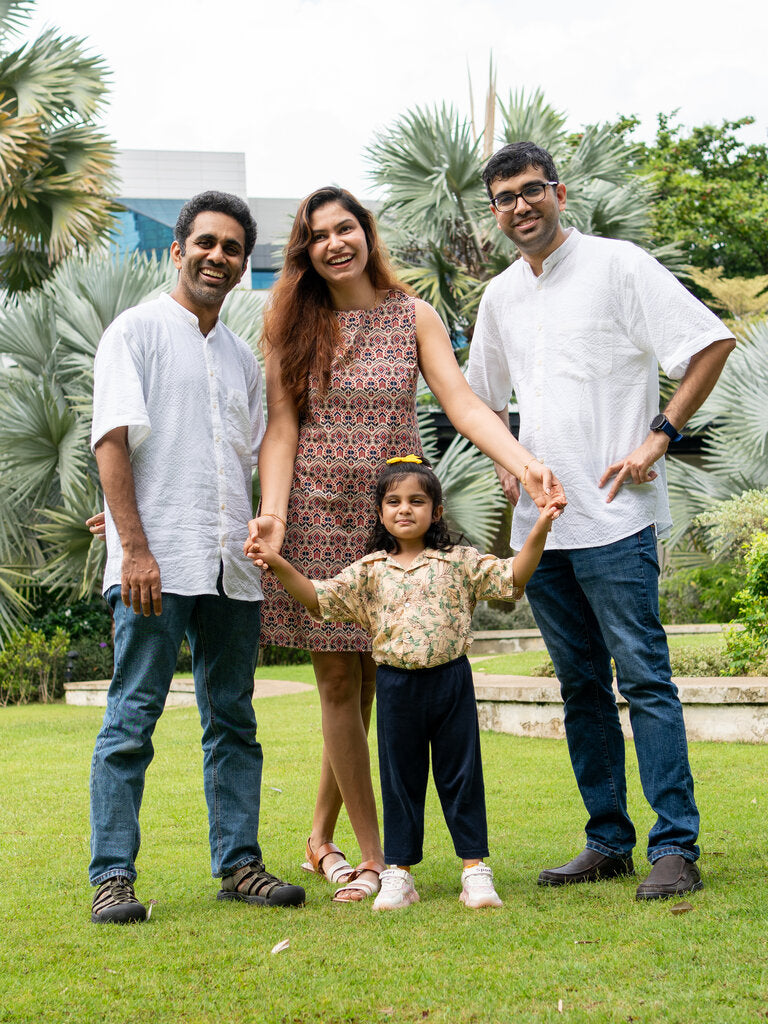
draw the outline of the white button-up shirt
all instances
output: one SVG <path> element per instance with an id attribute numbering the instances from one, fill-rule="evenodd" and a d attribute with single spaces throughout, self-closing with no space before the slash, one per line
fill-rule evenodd
<path id="1" fill-rule="evenodd" d="M 565 488 L 569 503 L 564 515 L 554 523 L 546 546 L 551 549 L 594 547 L 619 540 L 655 523 L 661 534 L 671 526 L 663 458 L 653 466 L 659 477 L 646 484 L 624 483 L 611 504 L 605 504 L 609 485 L 599 490 L 598 483 L 607 466 L 630 454 L 647 436 L 651 419 L 659 412 L 658 363 L 670 378 L 682 378 L 692 356 L 712 343 L 732 336 L 723 323 L 654 259 L 632 243 L 584 235 L 572 228 L 566 240 L 545 260 L 539 277 L 522 258 L 489 283 L 482 300 L 471 346 L 467 378 L 474 391 L 494 410 L 504 410 L 513 391 L 520 409 L 520 440 L 533 454 L 553 468 Z M 533 502 L 523 493 L 513 518 L 511 545 L 519 550 L 538 515 Z"/>
<path id="2" fill-rule="evenodd" d="M 252 473 L 264 431 L 261 370 L 250 348 L 219 320 L 207 336 L 201 334 L 197 317 L 165 293 L 157 299 L 123 312 L 107 329 L 97 351 L 94 372 L 94 405 L 91 448 L 112 429 L 126 426 L 139 514 L 152 553 L 160 567 L 162 591 L 184 595 L 215 594 L 220 568 L 223 563 L 223 588 L 230 599 L 261 600 L 260 574 L 242 554 L 252 510 Z M 122 547 L 108 507 L 106 511 L 107 562 L 103 590 L 121 582 Z"/>

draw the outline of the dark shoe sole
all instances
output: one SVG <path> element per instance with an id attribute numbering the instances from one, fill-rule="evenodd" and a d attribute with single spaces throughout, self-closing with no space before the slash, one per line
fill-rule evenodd
<path id="1" fill-rule="evenodd" d="M 636 896 L 636 901 L 643 901 L 663 899 L 667 899 L 691 893 L 700 891 L 704 888 L 703 881 L 699 879 L 688 887 L 669 891 L 662 890 L 656 891 L 637 891 Z"/>
<path id="2" fill-rule="evenodd" d="M 299 887 L 291 886 L 284 886 L 288 891 L 281 897 L 279 892 L 267 898 L 257 895 L 249 895 L 233 890 L 220 890 L 217 894 L 216 900 L 245 902 L 249 904 L 275 907 L 280 906 L 299 907 L 304 905 L 305 899 L 305 891 Z"/>
<path id="3" fill-rule="evenodd" d="M 145 921 L 147 916 L 146 908 L 142 905 L 132 904 L 126 904 L 106 909 L 99 914 L 92 913 L 91 919 L 92 923 L 120 924 L 137 923 Z"/>
<path id="4" fill-rule="evenodd" d="M 634 865 L 630 862 L 626 865 L 613 868 L 597 868 L 583 873 L 558 875 L 554 874 L 549 874 L 545 871 L 541 872 L 536 883 L 541 886 L 556 887 L 572 884 L 590 883 L 615 878 L 635 876 Z"/>

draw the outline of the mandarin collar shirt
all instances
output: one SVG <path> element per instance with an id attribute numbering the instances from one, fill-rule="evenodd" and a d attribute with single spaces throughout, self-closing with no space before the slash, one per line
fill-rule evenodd
<path id="1" fill-rule="evenodd" d="M 482 554 L 472 547 L 457 544 L 450 552 L 427 548 L 406 568 L 384 551 L 374 552 L 353 563 L 331 580 L 313 581 L 319 606 L 317 621 L 356 622 L 372 635 L 372 658 L 377 663 L 411 670 L 438 666 L 465 654 L 472 643 L 471 617 L 478 600 L 519 600 L 524 592 L 514 584 L 513 558 L 504 559 Z"/>
<path id="2" fill-rule="evenodd" d="M 261 600 L 260 574 L 242 554 L 249 520 L 252 516 L 252 476 L 264 430 L 261 370 L 251 349 L 219 320 L 207 335 L 202 335 L 196 316 L 166 294 L 124 312 L 107 329 L 97 350 L 94 371 L 94 402 L 91 447 L 114 428 L 126 427 L 139 514 L 151 550 L 160 567 L 162 591 L 184 595 L 216 594 L 220 568 L 224 593 L 233 600 Z M 106 506 L 107 561 L 103 592 L 121 582 L 122 546 L 109 510 Z"/>
<path id="3" fill-rule="evenodd" d="M 547 549 L 586 548 L 615 542 L 655 523 L 661 535 L 671 526 L 663 458 L 653 466 L 659 475 L 652 483 L 624 484 L 611 504 L 605 504 L 609 487 L 597 487 L 604 470 L 636 449 L 648 435 L 650 421 L 659 411 L 658 364 L 673 380 L 682 377 L 692 356 L 714 342 L 732 336 L 723 323 L 652 257 L 631 243 L 581 234 L 572 228 L 567 238 L 545 261 L 538 278 L 522 257 L 489 283 L 482 300 L 470 351 L 467 379 L 474 392 L 494 410 L 505 410 L 514 392 L 520 411 L 520 442 L 538 459 L 551 466 L 563 484 L 569 503 L 564 515 L 555 521 L 547 542 Z M 539 512 L 524 491 L 513 516 L 511 547 L 520 549 Z"/>

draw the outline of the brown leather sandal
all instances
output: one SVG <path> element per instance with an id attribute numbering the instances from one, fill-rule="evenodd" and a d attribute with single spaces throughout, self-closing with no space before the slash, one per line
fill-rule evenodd
<path id="1" fill-rule="evenodd" d="M 309 837 L 306 844 L 306 862 L 301 865 L 304 871 L 321 875 L 334 885 L 345 885 L 354 874 L 355 869 L 349 864 L 341 850 L 333 842 L 328 842 L 320 846 L 317 851 L 312 851 Z M 342 859 L 329 864 L 327 867 L 323 868 L 323 862 L 329 854 L 338 854 Z"/>
<path id="2" fill-rule="evenodd" d="M 335 902 L 345 903 L 350 902 L 359 902 L 379 892 L 380 886 L 379 874 L 387 867 L 374 861 L 364 861 L 354 869 L 350 878 L 346 885 L 336 891 L 332 899 Z M 377 876 L 375 882 L 360 877 L 365 871 L 375 872 Z"/>

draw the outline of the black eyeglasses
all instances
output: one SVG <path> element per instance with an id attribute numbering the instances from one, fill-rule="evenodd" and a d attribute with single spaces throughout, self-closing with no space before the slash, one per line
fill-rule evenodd
<path id="1" fill-rule="evenodd" d="M 492 204 L 498 212 L 509 212 L 515 209 L 518 199 L 522 198 L 527 204 L 535 204 L 543 200 L 548 186 L 556 187 L 560 182 L 554 181 L 530 183 L 520 193 L 510 192 L 505 192 L 491 199 Z"/>

